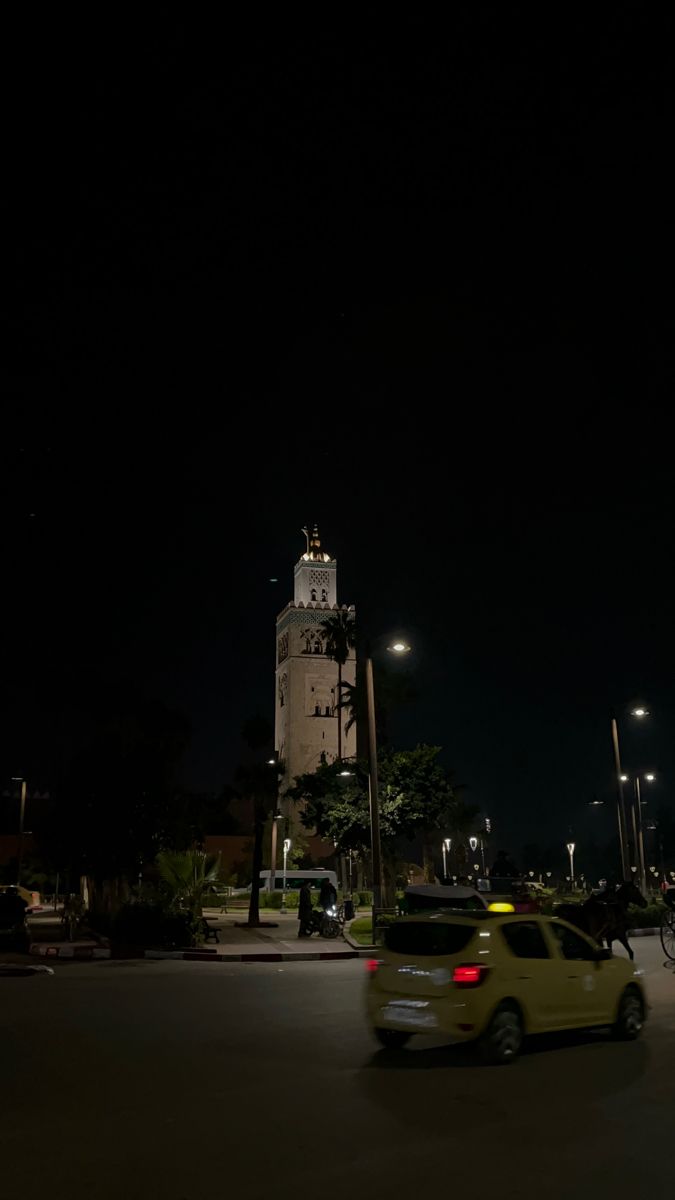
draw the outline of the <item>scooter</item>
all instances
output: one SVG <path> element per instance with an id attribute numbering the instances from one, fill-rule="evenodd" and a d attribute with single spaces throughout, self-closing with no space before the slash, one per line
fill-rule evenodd
<path id="1" fill-rule="evenodd" d="M 314 909 L 312 913 L 309 929 L 310 935 L 316 931 L 324 938 L 332 939 L 338 937 L 341 931 L 341 926 L 338 918 L 336 906 L 332 906 L 326 910 Z"/>

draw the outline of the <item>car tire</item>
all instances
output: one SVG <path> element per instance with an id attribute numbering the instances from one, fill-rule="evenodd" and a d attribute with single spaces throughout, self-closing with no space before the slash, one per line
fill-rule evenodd
<path id="1" fill-rule="evenodd" d="M 504 1002 L 495 1010 L 485 1031 L 479 1041 L 479 1049 L 484 1062 L 495 1065 L 505 1065 L 513 1061 L 520 1051 L 524 1037 L 524 1027 L 521 1013 L 514 1003 Z"/>
<path id="2" fill-rule="evenodd" d="M 374 1032 L 377 1039 L 385 1049 L 401 1049 L 406 1045 L 412 1035 L 406 1032 L 376 1027 Z"/>
<path id="3" fill-rule="evenodd" d="M 641 995 L 635 987 L 628 987 L 623 991 L 619 1004 L 617 1018 L 613 1027 L 613 1035 L 620 1040 L 634 1040 L 640 1036 L 644 1022 L 644 1005 Z"/>

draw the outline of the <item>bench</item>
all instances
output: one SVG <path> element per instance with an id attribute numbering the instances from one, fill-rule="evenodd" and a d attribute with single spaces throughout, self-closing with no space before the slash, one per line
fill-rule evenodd
<path id="1" fill-rule="evenodd" d="M 205 941 L 212 940 L 219 944 L 219 934 L 217 929 L 211 926 L 205 918 L 202 918 L 202 928 Z"/>

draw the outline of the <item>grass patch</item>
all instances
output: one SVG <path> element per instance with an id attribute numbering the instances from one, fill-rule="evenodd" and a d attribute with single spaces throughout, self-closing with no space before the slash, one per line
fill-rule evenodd
<path id="1" fill-rule="evenodd" d="M 351 937 L 356 941 L 363 945 L 372 945 L 372 921 L 371 917 L 354 918 L 350 926 L 349 932 Z"/>

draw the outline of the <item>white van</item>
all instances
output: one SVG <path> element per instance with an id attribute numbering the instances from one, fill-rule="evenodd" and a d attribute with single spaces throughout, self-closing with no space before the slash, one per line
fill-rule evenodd
<path id="1" fill-rule="evenodd" d="M 313 889 L 319 889 L 323 879 L 328 878 L 333 885 L 337 893 L 337 875 L 335 871 L 326 869 L 316 869 L 302 870 L 295 868 L 288 868 L 286 874 L 285 885 L 287 891 L 297 891 L 308 880 Z M 260 890 L 271 891 L 271 870 L 262 870 L 260 874 Z M 276 869 L 274 883 L 274 890 L 282 891 L 284 884 L 283 869 Z"/>

